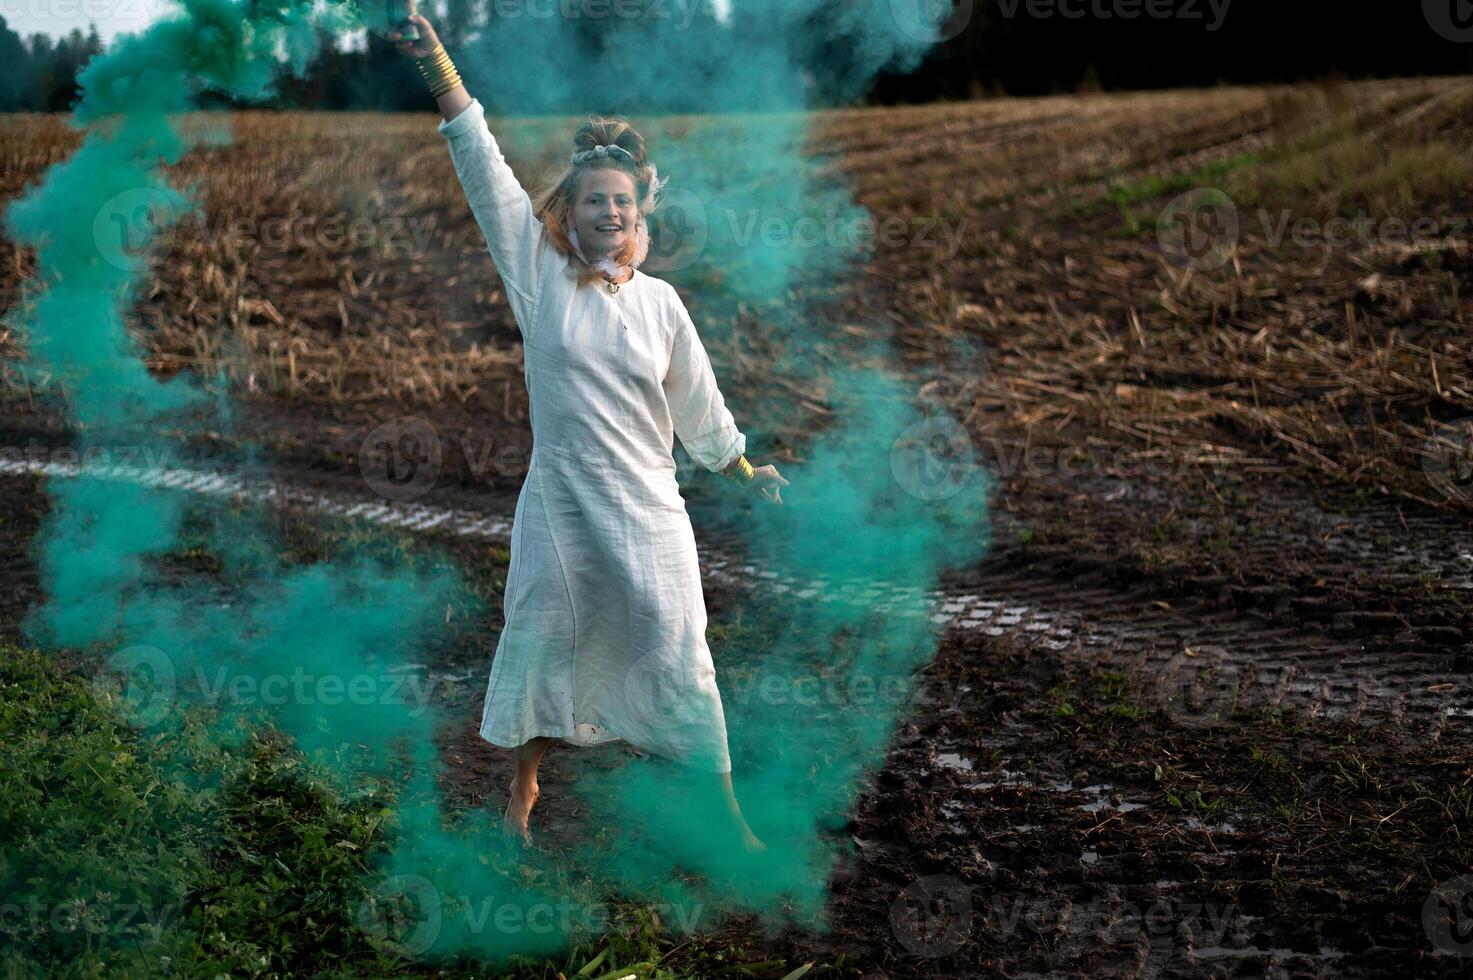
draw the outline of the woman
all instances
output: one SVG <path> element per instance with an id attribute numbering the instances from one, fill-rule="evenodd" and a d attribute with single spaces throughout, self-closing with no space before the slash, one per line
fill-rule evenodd
<path id="1" fill-rule="evenodd" d="M 722 706 L 705 637 L 706 617 L 693 531 L 675 477 L 672 431 L 701 466 L 754 486 L 775 505 L 786 482 L 772 465 L 753 467 L 744 459 L 745 439 L 729 413 L 688 313 L 673 287 L 636 270 L 650 247 L 646 220 L 662 184 L 638 134 L 624 121 L 593 118 L 576 132 L 570 163 L 534 204 L 505 162 L 477 100 L 468 95 L 428 19 L 412 13 L 418 40 L 387 36 L 416 61 L 438 103 L 454 167 L 497 267 L 523 339 L 533 435 L 533 454 L 516 508 L 504 604 L 506 619 L 489 678 L 480 735 L 493 744 L 515 749 L 515 771 L 502 826 L 529 844 L 528 817 L 538 795 L 537 765 L 553 737 L 583 745 L 619 739 L 712 773 L 742 844 L 752 853 L 765 849 L 743 819 L 733 791 Z"/>

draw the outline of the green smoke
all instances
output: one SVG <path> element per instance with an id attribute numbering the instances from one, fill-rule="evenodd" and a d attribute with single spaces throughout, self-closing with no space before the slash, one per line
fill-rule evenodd
<path id="1" fill-rule="evenodd" d="M 264 517 L 161 488 L 122 485 L 87 467 L 77 479 L 51 484 L 52 510 L 35 545 L 47 599 L 28 616 L 26 633 L 41 648 L 94 647 L 179 694 L 242 689 L 344 783 L 410 758 L 415 776 L 400 802 L 398 848 L 376 893 L 386 906 L 411 895 L 423 920 L 404 945 L 420 955 L 548 955 L 598 921 L 608 893 L 658 902 L 702 928 L 732 911 L 758 910 L 769 927 L 791 918 L 821 928 L 828 870 L 861 779 L 881 764 L 894 727 L 910 706 L 917 671 L 935 655 L 935 626 L 904 599 L 892 611 L 799 598 L 764 604 L 763 649 L 733 650 L 734 663 L 718 660 L 739 793 L 749 821 L 773 849 L 762 859 L 745 858 L 717 834 L 720 805 L 693 775 L 657 761 L 635 760 L 615 771 L 586 771 L 574 789 L 590 810 L 588 843 L 566 857 L 577 876 L 540 854 L 516 860 L 496 848 L 493 813 L 452 822 L 435 789 L 437 720 L 426 704 L 312 696 L 266 697 L 267 685 L 384 682 L 442 627 L 447 607 L 473 607 L 457 570 L 439 558 L 406 564 L 368 549 L 302 567 L 282 563 Z M 858 97 L 879 69 L 913 66 L 929 46 L 886 0 L 838 4 L 807 0 L 734 0 L 724 17 L 701 5 L 695 17 L 612 17 L 596 31 L 577 17 L 499 17 L 453 53 L 470 88 L 494 114 L 534 114 L 573 105 L 634 116 L 682 204 L 683 231 L 700 239 L 668 248 L 669 275 L 691 291 L 698 320 L 707 304 L 757 303 L 784 341 L 774 372 L 801 379 L 816 375 L 812 354 L 831 330 L 820 307 L 794 298 L 795 286 L 842 282 L 870 247 L 858 229 L 872 218 L 805 144 L 815 100 Z M 319 28 L 338 34 L 381 21 L 382 10 L 338 5 L 185 0 L 179 15 L 123 41 L 84 70 L 73 123 L 87 132 L 82 147 L 5 212 L 7 234 L 36 249 L 43 292 L 20 325 L 32 370 L 60 379 L 80 450 L 137 447 L 170 456 L 158 433 L 228 427 L 230 409 L 221 380 L 151 375 L 125 325 L 154 241 L 198 206 L 191 188 L 174 188 L 161 171 L 195 148 L 229 141 L 225 128 L 177 119 L 203 85 L 246 98 L 266 94 L 279 55 L 304 66 Z M 806 578 L 878 580 L 914 594 L 934 587 L 939 568 L 976 560 L 986 548 L 986 482 L 944 419 L 921 418 L 903 381 L 882 372 L 830 369 L 835 423 L 806 446 L 783 509 L 759 504 L 743 522 L 764 566 Z M 202 534 L 215 575 L 181 574 L 162 560 Z M 173 717 L 146 702 L 130 708 L 141 725 Z M 750 455 L 761 463 L 766 436 L 747 424 Z M 370 902 L 366 928 L 383 919 Z"/>
<path id="2" fill-rule="evenodd" d="M 976 465 L 965 432 L 950 418 L 920 416 L 904 381 L 881 371 L 828 368 L 835 424 L 802 448 L 805 464 L 784 474 L 794 482 L 782 509 L 759 502 L 749 515 L 732 494 L 730 523 L 744 530 L 760 567 L 804 579 L 881 581 L 875 593 L 902 596 L 891 610 L 797 598 L 778 604 L 759 598 L 762 649 L 733 649 L 734 663 L 717 660 L 742 810 L 773 852 L 754 861 L 717 836 L 721 806 L 700 794 L 700 783 L 656 760 L 586 774 L 578 788 L 598 825 L 614 828 L 612 838 L 591 842 L 578 860 L 611 868 L 626 892 L 689 907 L 679 874 L 695 868 L 774 921 L 786 916 L 821 928 L 829 869 L 861 779 L 882 764 L 894 727 L 912 704 L 918 672 L 936 654 L 936 625 L 917 612 L 919 594 L 935 587 L 939 570 L 979 560 L 988 545 L 986 472 Z M 860 96 L 878 71 L 912 68 L 931 46 L 918 5 L 876 0 L 735 0 L 723 17 L 712 4 L 625 4 L 594 28 L 589 4 L 568 4 L 569 16 L 548 16 L 553 4 L 512 4 L 453 52 L 468 88 L 495 116 L 528 116 L 574 108 L 629 116 L 643 134 L 668 186 L 652 269 L 686 288 L 696 319 L 722 320 L 741 303 L 761 311 L 764 328 L 781 339 L 774 374 L 802 382 L 819 376 L 816 352 L 833 331 L 821 303 L 798 298 L 848 281 L 857 262 L 871 256 L 875 217 L 858 204 L 829 161 L 806 150 L 817 102 L 839 103 Z M 800 410 L 782 390 L 757 390 L 729 400 L 759 464 L 770 441 L 742 409 L 760 398 L 789 403 L 785 423 L 801 423 Z M 546 165 L 560 164 L 570 127 L 536 149 Z"/>
<path id="3" fill-rule="evenodd" d="M 457 570 L 437 558 L 410 565 L 368 548 L 309 565 L 286 564 L 270 522 L 256 509 L 243 510 L 183 491 L 116 480 L 106 464 L 124 459 L 173 460 L 184 445 L 160 433 L 229 429 L 230 414 L 222 380 L 184 375 L 163 379 L 151 374 L 125 324 L 159 237 L 198 207 L 191 188 L 174 188 L 162 172 L 193 149 L 229 141 L 223 122 L 180 116 L 205 84 L 242 97 L 264 95 L 274 75 L 275 51 L 286 51 L 299 65 L 314 22 L 339 28 L 361 20 L 351 8 L 187 0 L 179 15 L 120 41 L 112 51 L 90 63 L 77 79 L 83 93 L 70 122 L 86 134 L 73 157 L 56 166 L 5 211 L 6 234 L 36 249 L 40 294 L 30 308 L 13 316 L 29 355 L 26 371 L 58 382 L 82 467 L 78 477 L 50 483 L 51 509 L 33 546 L 46 597 L 23 624 L 28 638 L 42 649 L 85 648 L 107 655 L 107 664 L 133 680 L 120 708 L 127 720 L 161 738 L 180 717 L 171 702 L 202 697 L 222 709 L 221 738 L 228 741 L 233 710 L 265 714 L 311 756 L 339 764 L 341 780 L 386 769 L 394 756 L 431 742 L 435 718 L 393 682 L 452 606 L 470 607 Z M 182 570 L 168 559 L 191 544 L 209 556 L 207 567 Z M 22 881 L 5 881 L 11 894 L 25 887 Z"/>

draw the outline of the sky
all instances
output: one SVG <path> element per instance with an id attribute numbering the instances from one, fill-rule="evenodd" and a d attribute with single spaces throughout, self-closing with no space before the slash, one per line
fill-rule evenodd
<path id="1" fill-rule="evenodd" d="M 0 12 L 10 29 L 24 38 L 38 31 L 56 37 L 66 35 L 75 27 L 85 34 L 94 22 L 104 42 L 109 46 L 118 33 L 142 31 L 149 24 L 177 9 L 176 0 L 0 0 Z M 724 20 L 730 11 L 731 0 L 710 0 L 718 18 Z M 360 32 L 348 37 L 342 47 L 357 50 L 364 45 L 364 34 Z"/>
<path id="2" fill-rule="evenodd" d="M 10 29 L 23 37 L 39 31 L 55 37 L 67 35 L 74 27 L 87 34 L 89 23 L 95 23 L 104 42 L 110 42 L 120 32 L 137 32 L 175 8 L 171 0 L 0 0 L 0 16 L 4 17 Z"/>

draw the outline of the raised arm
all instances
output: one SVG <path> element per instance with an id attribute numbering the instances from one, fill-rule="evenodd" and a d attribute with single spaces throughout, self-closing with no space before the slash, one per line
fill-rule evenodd
<path id="1" fill-rule="evenodd" d="M 530 197 L 512 172 L 485 120 L 483 107 L 458 83 L 435 97 L 443 119 L 437 131 L 446 138 L 456 173 L 506 289 L 519 323 L 525 331 L 531 326 L 543 265 L 555 252 L 541 222 L 536 218 Z M 418 28 L 419 40 L 398 44 L 404 53 L 433 64 L 433 56 L 442 48 L 431 24 L 422 16 L 414 13 L 408 19 Z M 390 32 L 391 41 L 398 32 Z"/>
<path id="2" fill-rule="evenodd" d="M 441 44 L 433 27 L 428 20 L 418 13 L 410 13 L 405 22 L 417 28 L 418 37 L 413 40 L 401 40 L 400 32 L 392 30 L 387 33 L 388 39 L 395 42 L 401 52 L 417 60 L 429 58 Z M 458 83 L 436 97 L 444 122 L 449 122 L 458 116 L 472 101 L 463 84 Z"/>

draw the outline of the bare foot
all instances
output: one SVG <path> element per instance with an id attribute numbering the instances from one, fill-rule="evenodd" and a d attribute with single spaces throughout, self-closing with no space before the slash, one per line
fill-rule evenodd
<path id="1" fill-rule="evenodd" d="M 754 834 L 742 815 L 738 813 L 731 813 L 730 817 L 736 837 L 744 851 L 750 855 L 760 854 L 767 850 L 767 845 Z"/>
<path id="2" fill-rule="evenodd" d="M 524 845 L 530 846 L 532 842 L 528 826 L 530 812 L 539 794 L 539 788 L 535 780 L 525 784 L 515 777 L 512 781 L 509 801 L 503 817 L 503 833 L 508 836 L 519 838 Z"/>

